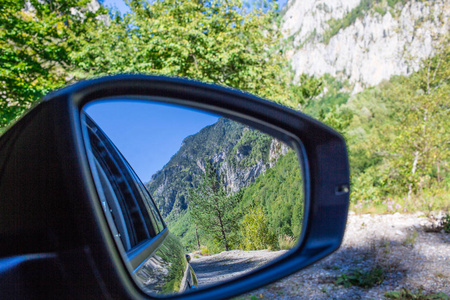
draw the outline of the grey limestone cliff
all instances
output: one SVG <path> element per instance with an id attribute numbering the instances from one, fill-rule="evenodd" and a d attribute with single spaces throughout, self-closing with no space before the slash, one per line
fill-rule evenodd
<path id="1" fill-rule="evenodd" d="M 282 30 L 286 38 L 292 41 L 288 56 L 291 60 L 297 77 L 303 73 L 320 76 L 327 73 L 341 79 L 346 79 L 355 84 L 355 93 L 365 87 L 378 84 L 384 79 L 388 79 L 393 75 L 408 75 L 419 69 L 421 60 L 432 55 L 442 42 L 442 38 L 449 33 L 450 4 L 447 0 L 427 1 L 399 1 L 329 0 L 325 1 L 309 0 L 289 0 L 283 19 Z M 339 20 L 343 21 L 340 30 L 333 32 L 333 27 Z"/>

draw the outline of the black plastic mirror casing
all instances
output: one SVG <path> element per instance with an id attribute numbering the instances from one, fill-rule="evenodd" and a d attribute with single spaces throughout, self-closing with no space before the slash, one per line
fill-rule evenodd
<path id="1" fill-rule="evenodd" d="M 184 79 L 141 75 L 119 75 L 80 82 L 50 94 L 4 133 L 0 138 L 0 291 L 0 298 L 15 296 L 22 298 L 105 298 L 140 299 L 151 298 L 140 290 L 132 279 L 111 235 L 95 187 L 89 165 L 80 117 L 81 108 L 90 101 L 108 98 L 151 99 L 200 109 L 216 113 L 265 131 L 296 149 L 302 163 L 305 201 L 305 215 L 301 243 L 285 256 L 249 274 L 223 284 L 168 298 L 199 299 L 212 299 L 229 298 L 275 281 L 311 264 L 338 249 L 344 234 L 349 202 L 349 169 L 345 142 L 341 135 L 319 122 L 303 114 L 237 90 Z"/>

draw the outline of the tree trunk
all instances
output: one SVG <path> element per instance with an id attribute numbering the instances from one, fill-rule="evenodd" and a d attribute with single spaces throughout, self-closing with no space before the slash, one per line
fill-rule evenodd
<path id="1" fill-rule="evenodd" d="M 418 161 L 419 157 L 419 151 L 415 151 L 414 159 L 412 168 L 411 173 L 413 177 L 416 171 Z M 412 188 L 412 183 L 409 183 L 408 188 L 408 202 L 412 201 L 411 200 Z"/>
<path id="2" fill-rule="evenodd" d="M 199 250 L 200 249 L 200 245 L 198 232 L 197 227 L 195 227 L 195 231 L 197 243 L 197 249 Z"/>
<path id="3" fill-rule="evenodd" d="M 221 232 L 224 242 L 225 251 L 228 251 L 229 250 L 227 241 L 226 236 L 224 229 L 224 226 L 223 225 L 221 216 L 219 214 L 218 219 L 219 219 L 219 223 L 221 231 Z"/>

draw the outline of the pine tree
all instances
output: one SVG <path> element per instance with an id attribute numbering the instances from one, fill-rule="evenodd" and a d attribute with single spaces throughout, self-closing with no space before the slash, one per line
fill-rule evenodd
<path id="1" fill-rule="evenodd" d="M 189 190 L 189 204 L 191 211 L 191 217 L 195 225 L 212 236 L 217 241 L 223 244 L 224 248 L 227 252 L 230 248 L 230 237 L 237 228 L 237 223 L 239 219 L 239 211 L 234 209 L 240 201 L 242 197 L 242 193 L 228 193 L 224 182 L 211 162 L 206 162 L 204 173 L 202 176 L 201 182 L 198 188 Z"/>

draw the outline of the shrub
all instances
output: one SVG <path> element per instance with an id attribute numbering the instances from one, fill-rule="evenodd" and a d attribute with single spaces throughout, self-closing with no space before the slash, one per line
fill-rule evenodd
<path id="1" fill-rule="evenodd" d="M 446 233 L 450 233 L 450 213 L 447 213 L 443 218 L 441 221 L 441 222 L 443 229 Z"/>
<path id="2" fill-rule="evenodd" d="M 270 232 L 267 217 L 263 210 L 261 206 L 255 206 L 257 207 L 250 208 L 249 212 L 244 216 L 241 225 L 241 229 L 240 229 L 242 237 L 241 246 L 242 250 L 259 250 L 266 249 L 275 248 L 276 245 L 275 236 Z"/>
<path id="3" fill-rule="evenodd" d="M 210 252 L 206 246 L 201 246 L 200 249 L 200 254 L 203 256 L 207 256 L 211 253 Z"/>
<path id="4" fill-rule="evenodd" d="M 402 289 L 398 291 L 386 292 L 385 294 L 385 298 L 389 299 L 410 300 L 438 300 L 443 299 L 441 300 L 446 300 L 450 299 L 449 295 L 446 294 L 442 292 L 436 293 L 427 293 L 429 294 L 423 293 L 423 289 L 420 289 L 416 292 L 411 291 L 405 288 Z"/>
<path id="5" fill-rule="evenodd" d="M 385 273 L 384 269 L 379 267 L 375 267 L 367 271 L 363 271 L 356 269 L 351 270 L 346 274 L 341 274 L 334 283 L 337 285 L 342 285 L 347 288 L 352 286 L 356 286 L 364 288 L 370 288 L 380 284 L 384 281 Z"/>

